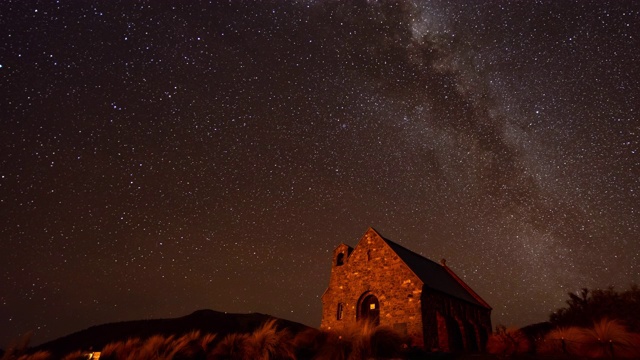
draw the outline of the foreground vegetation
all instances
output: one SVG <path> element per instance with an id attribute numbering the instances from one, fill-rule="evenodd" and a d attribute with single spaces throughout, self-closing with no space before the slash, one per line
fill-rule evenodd
<path id="1" fill-rule="evenodd" d="M 619 293 L 612 289 L 590 291 L 586 289 L 574 294 L 569 294 L 566 308 L 560 309 L 551 315 L 549 322 L 533 325 L 520 329 L 497 326 L 495 331 L 489 338 L 485 354 L 457 354 L 425 353 L 407 347 L 407 340 L 388 327 L 365 324 L 339 332 L 319 330 L 307 327 L 300 331 L 293 331 L 291 325 L 273 318 L 262 323 L 251 332 L 241 332 L 222 334 L 194 331 L 181 335 L 169 335 L 135 336 L 125 340 L 111 342 L 99 349 L 92 349 L 104 360 L 186 360 L 251 359 L 274 360 L 319 359 L 351 360 L 370 359 L 455 359 L 459 360 L 531 359 L 640 359 L 640 289 L 635 285 L 628 290 Z M 53 354 L 46 350 L 28 349 L 29 338 L 25 337 L 8 348 L 0 360 L 70 360 L 91 359 L 91 352 L 87 349 L 81 349 L 62 355 Z M 193 313 L 192 317 L 202 318 L 205 313 Z"/>
<path id="2" fill-rule="evenodd" d="M 636 285 L 631 285 L 629 289 L 619 292 L 612 287 L 604 290 L 593 290 L 583 289 L 578 292 L 568 294 L 567 306 L 551 314 L 549 323 L 538 324 L 521 329 L 508 329 L 499 326 L 489 340 L 486 348 L 489 353 L 504 357 L 527 354 L 535 354 L 540 358 L 566 358 L 585 359 L 589 358 L 608 359 L 640 359 L 640 288 Z"/>
<path id="3" fill-rule="evenodd" d="M 487 346 L 487 352 L 502 357 L 511 357 L 515 355 L 535 354 L 540 358 L 565 358 L 588 359 L 640 359 L 640 333 L 634 333 L 630 331 L 618 320 L 604 318 L 594 323 L 591 327 L 561 327 L 553 329 L 540 338 L 532 339 L 519 329 L 513 329 L 499 328 L 489 339 Z"/>
<path id="4" fill-rule="evenodd" d="M 584 288 L 577 292 L 568 294 L 569 298 L 566 302 L 567 306 L 558 310 L 550 315 L 550 323 L 555 327 L 564 327 L 571 326 L 588 327 L 592 325 L 594 321 L 607 318 L 624 321 L 625 325 L 630 331 L 640 333 L 640 287 L 634 284 L 624 291 L 617 291 L 612 287 L 603 290 L 601 289 L 591 290 Z"/>
<path id="5" fill-rule="evenodd" d="M 196 331 L 180 336 L 155 335 L 145 339 L 135 338 L 111 343 L 98 350 L 102 360 L 192 360 L 252 359 L 273 360 L 318 359 L 353 360 L 370 359 L 504 359 L 640 359 L 640 334 L 631 332 L 618 320 L 602 319 L 589 328 L 575 327 L 562 327 L 551 330 L 541 338 L 533 339 L 520 329 L 508 329 L 499 325 L 495 333 L 490 336 L 487 346 L 487 354 L 428 354 L 407 348 L 405 339 L 388 327 L 366 324 L 339 332 L 321 331 L 311 328 L 295 334 L 284 328 L 279 328 L 276 319 L 271 319 L 251 333 L 233 333 L 219 338 L 216 334 L 204 334 Z M 57 358 L 45 350 L 27 354 L 15 347 L 2 356 L 2 360 L 52 360 Z M 85 350 L 78 350 L 63 356 L 63 360 L 91 359 L 91 353 Z"/>
<path id="6" fill-rule="evenodd" d="M 158 335 L 144 339 L 134 338 L 106 345 L 100 352 L 100 360 L 179 360 L 196 359 L 200 360 L 237 359 L 291 360 L 296 359 L 340 359 L 403 358 L 406 354 L 405 339 L 389 328 L 381 326 L 377 327 L 370 324 L 340 332 L 328 332 L 311 329 L 306 330 L 294 335 L 286 329 L 278 329 L 277 321 L 273 318 L 251 333 L 237 333 L 229 334 L 220 339 L 216 334 L 201 334 L 198 330 L 179 337 Z M 2 359 L 33 360 L 46 360 L 53 359 L 51 353 L 44 351 L 28 354 L 20 354 L 20 350 L 9 349 Z M 90 358 L 90 352 L 79 350 L 64 356 L 62 360 L 77 360 Z"/>

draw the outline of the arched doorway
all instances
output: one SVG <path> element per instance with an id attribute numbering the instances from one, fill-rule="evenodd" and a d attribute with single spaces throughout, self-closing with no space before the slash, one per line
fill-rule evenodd
<path id="1" fill-rule="evenodd" d="M 367 321 L 375 325 L 379 325 L 380 319 L 380 307 L 379 302 L 376 296 L 370 293 L 362 296 L 360 302 L 358 309 L 358 321 Z"/>

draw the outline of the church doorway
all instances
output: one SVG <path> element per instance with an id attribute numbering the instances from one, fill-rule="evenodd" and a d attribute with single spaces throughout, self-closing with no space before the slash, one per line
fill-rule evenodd
<path id="1" fill-rule="evenodd" d="M 365 294 L 361 299 L 359 308 L 358 319 L 362 321 L 367 321 L 375 325 L 379 325 L 380 319 L 380 307 L 379 302 L 376 296 L 372 294 Z"/>

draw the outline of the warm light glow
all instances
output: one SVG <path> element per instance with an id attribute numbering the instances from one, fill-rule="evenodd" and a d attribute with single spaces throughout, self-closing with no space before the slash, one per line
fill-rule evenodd
<path id="1" fill-rule="evenodd" d="M 371 270 L 350 273 L 351 261 L 368 255 L 334 245 L 360 236 L 362 230 L 371 225 L 421 255 L 452 259 L 453 269 L 494 308 L 493 323 L 520 326 L 545 321 L 550 313 L 565 305 L 566 292 L 584 287 L 623 288 L 638 280 L 640 245 L 639 167 L 640 55 L 638 48 L 638 1 L 479 1 L 471 8 L 458 1 L 216 1 L 208 2 L 116 1 L 0 1 L 3 35 L 0 61 L 1 115 L 0 196 L 2 245 L 0 282 L 2 319 L 0 346 L 4 346 L 26 329 L 37 329 L 31 342 L 37 344 L 89 326 L 122 319 L 172 317 L 209 306 L 221 311 L 266 313 L 317 326 L 329 263 L 334 271 L 356 279 L 375 269 L 392 266 L 398 259 L 370 241 Z M 367 311 L 364 304 L 344 297 L 345 320 Z M 395 273 L 400 284 L 408 276 Z"/>

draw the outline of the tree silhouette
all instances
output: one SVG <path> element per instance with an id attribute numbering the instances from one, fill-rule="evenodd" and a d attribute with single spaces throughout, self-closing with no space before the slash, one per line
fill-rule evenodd
<path id="1" fill-rule="evenodd" d="M 632 284 L 629 289 L 622 292 L 617 292 L 612 286 L 602 291 L 601 289 L 591 290 L 584 288 L 576 293 L 569 293 L 569 300 L 566 301 L 568 307 L 559 309 L 550 315 L 550 321 L 555 327 L 568 326 L 575 326 L 588 327 L 596 321 L 605 318 L 616 319 L 622 321 L 628 328 L 631 332 L 640 332 L 640 288 L 637 284 Z"/>

